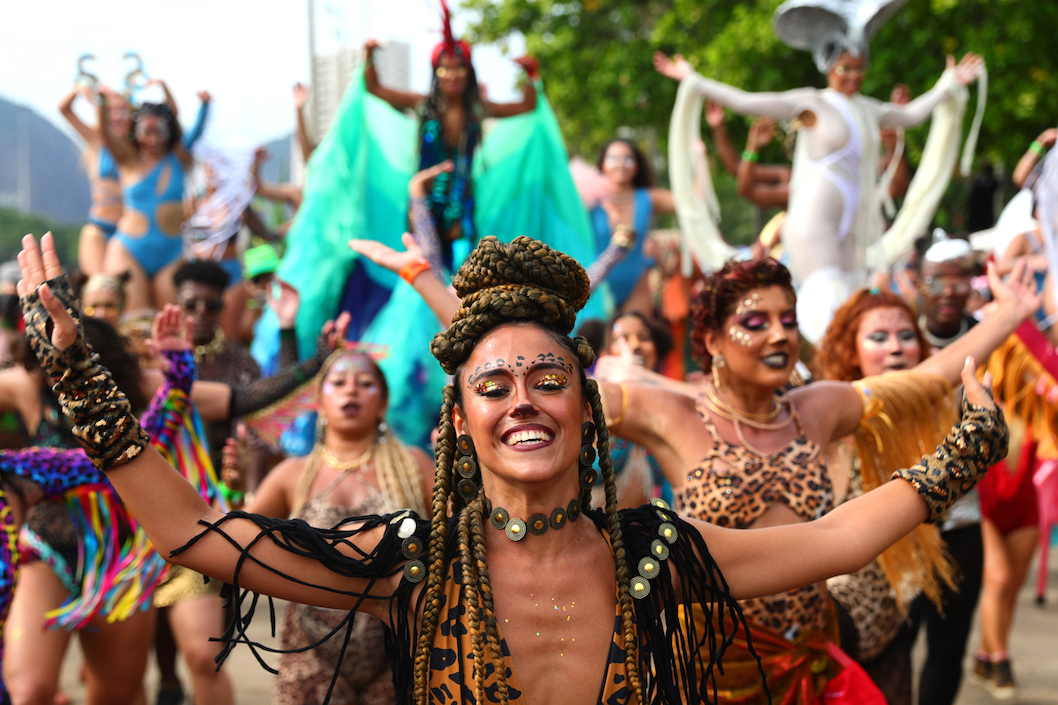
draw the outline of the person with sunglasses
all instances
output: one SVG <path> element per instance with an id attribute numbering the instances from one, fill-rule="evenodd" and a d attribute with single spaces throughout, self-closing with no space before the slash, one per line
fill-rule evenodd
<path id="1" fill-rule="evenodd" d="M 969 242 L 958 238 L 950 239 L 942 230 L 938 229 L 934 233 L 934 243 L 926 252 L 920 262 L 919 289 L 922 305 L 918 323 L 926 338 L 933 348 L 942 349 L 962 336 L 978 321 L 966 312 L 966 306 L 972 287 L 972 280 L 976 268 Z"/>

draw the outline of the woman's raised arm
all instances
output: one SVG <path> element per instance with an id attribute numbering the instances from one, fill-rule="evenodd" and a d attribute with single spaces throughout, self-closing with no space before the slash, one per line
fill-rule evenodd
<path id="1" fill-rule="evenodd" d="M 753 93 L 695 74 L 693 67 L 680 55 L 671 58 L 660 52 L 655 52 L 653 60 L 654 66 L 659 73 L 675 80 L 680 81 L 693 76 L 695 81 L 694 88 L 709 99 L 741 114 L 766 116 L 778 119 L 790 120 L 802 115 L 806 111 L 811 111 L 818 91 L 813 88 L 804 88 L 781 92 L 769 92 Z"/>
<path id="2" fill-rule="evenodd" d="M 399 549 L 391 556 L 379 556 L 377 579 L 337 575 L 316 558 L 293 553 L 267 537 L 262 537 L 261 523 L 248 518 L 227 518 L 207 505 L 190 484 L 151 447 L 145 432 L 139 426 L 127 401 L 84 339 L 74 302 L 57 257 L 51 235 L 46 234 L 39 249 L 32 235 L 24 237 L 18 259 L 23 273 L 18 289 L 27 323 L 27 335 L 46 375 L 51 378 L 65 414 L 91 462 L 105 473 L 161 554 L 204 574 L 231 582 L 237 574 L 239 587 L 291 600 L 348 610 L 359 602 L 356 594 L 391 595 L 400 578 L 391 575 L 394 561 L 399 561 Z M 330 550 L 359 561 L 383 539 L 384 525 L 330 543 Z M 387 600 L 367 600 L 363 609 L 385 620 L 389 617 Z"/>
<path id="3" fill-rule="evenodd" d="M 966 361 L 961 375 L 967 392 L 962 418 L 934 454 L 913 467 L 896 471 L 893 481 L 841 505 L 815 521 L 762 529 L 732 530 L 693 520 L 730 585 L 732 596 L 742 599 L 778 593 L 858 570 L 923 521 L 937 521 L 946 509 L 982 479 L 988 468 L 1007 454 L 1008 433 L 1002 415 L 976 377 L 972 359 Z"/>

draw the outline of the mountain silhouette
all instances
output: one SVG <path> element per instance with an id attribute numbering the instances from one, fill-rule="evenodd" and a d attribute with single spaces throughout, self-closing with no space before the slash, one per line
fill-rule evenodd
<path id="1" fill-rule="evenodd" d="M 0 98 L 0 206 L 23 209 L 23 199 L 19 192 L 19 172 L 25 165 L 29 176 L 29 195 L 28 211 L 61 223 L 76 224 L 84 222 L 90 203 L 89 185 L 83 166 L 80 147 L 45 118 L 30 109 Z M 20 141 L 28 151 L 20 154 L 19 146 Z"/>

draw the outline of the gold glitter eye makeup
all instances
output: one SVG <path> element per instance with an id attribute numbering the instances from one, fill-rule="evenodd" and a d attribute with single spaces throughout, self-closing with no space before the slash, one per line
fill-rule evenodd
<path id="1" fill-rule="evenodd" d="M 543 389 L 558 389 L 567 385 L 567 378 L 564 374 L 552 372 L 543 376 L 537 383 L 537 387 Z"/>
<path id="2" fill-rule="evenodd" d="M 475 394 L 482 395 L 491 395 L 504 390 L 503 386 L 494 380 L 485 380 L 475 385 L 474 390 Z"/>

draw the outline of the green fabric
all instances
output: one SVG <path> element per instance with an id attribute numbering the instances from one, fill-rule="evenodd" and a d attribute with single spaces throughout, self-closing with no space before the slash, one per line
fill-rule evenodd
<path id="1" fill-rule="evenodd" d="M 310 160 L 302 205 L 291 227 L 278 276 L 298 289 L 302 301 L 297 323 L 300 349 L 310 352 L 321 326 L 335 315 L 356 255 L 346 246 L 350 238 L 371 238 L 401 250 L 400 236 L 407 228 L 407 184 L 417 165 L 418 122 L 368 93 L 361 73 L 356 74 L 328 132 Z M 520 234 L 535 237 L 589 265 L 595 257 L 589 220 L 570 175 L 567 156 L 557 122 L 541 89 L 536 110 L 525 115 L 487 122 L 484 140 L 476 153 L 473 173 L 478 233 L 509 241 Z M 425 445 L 434 426 L 444 374 L 429 352 L 429 342 L 441 326 L 415 291 L 390 272 L 365 261 L 368 277 L 394 293 L 365 333 L 363 342 L 385 346 L 386 354 L 380 362 L 390 386 L 389 423 L 404 442 Z M 258 358 L 272 358 L 278 351 L 278 327 L 270 310 L 259 328 L 253 351 Z M 592 298 L 582 316 L 606 318 L 609 308 L 605 290 Z M 469 242 L 455 247 L 457 267 L 469 249 Z"/>

